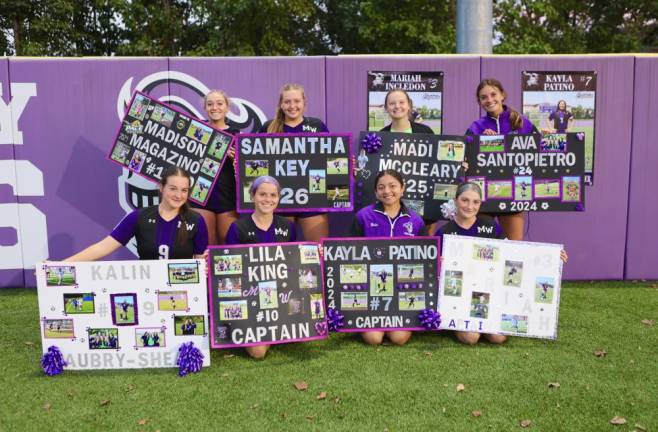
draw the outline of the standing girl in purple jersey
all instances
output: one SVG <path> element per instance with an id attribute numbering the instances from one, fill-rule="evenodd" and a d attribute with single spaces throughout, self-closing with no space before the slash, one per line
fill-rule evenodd
<path id="1" fill-rule="evenodd" d="M 201 206 L 193 202 L 189 205 L 203 217 L 207 227 L 209 244 L 224 244 L 227 232 L 231 224 L 239 218 L 236 209 L 236 187 L 235 170 L 233 164 L 235 149 L 232 144 L 227 151 L 227 158 L 219 174 L 205 206 Z M 237 134 L 241 131 L 226 117 L 229 112 L 230 100 L 227 94 L 221 90 L 211 90 L 204 96 L 204 109 L 208 119 L 208 123 L 216 129 L 222 130 L 230 134 Z"/>
<path id="2" fill-rule="evenodd" d="M 465 133 L 468 135 L 498 135 L 539 133 L 529 119 L 504 103 L 507 96 L 501 83 L 494 79 L 483 79 L 476 89 L 476 97 L 481 108 L 486 111 L 486 115 L 473 122 Z M 523 240 L 525 220 L 524 212 L 508 213 L 498 215 L 498 219 L 509 239 L 514 240 Z"/>
<path id="3" fill-rule="evenodd" d="M 261 176 L 256 179 L 250 188 L 250 195 L 254 205 L 254 212 L 250 215 L 244 216 L 232 224 L 228 231 L 226 244 L 248 244 L 293 242 L 297 239 L 295 225 L 286 218 L 274 214 L 279 202 L 280 194 L 280 186 L 277 180 L 269 176 Z M 269 349 L 269 344 L 244 348 L 250 356 L 257 359 L 261 359 L 265 357 Z"/>
<path id="4" fill-rule="evenodd" d="M 375 191 L 377 203 L 363 208 L 356 214 L 352 227 L 351 235 L 357 237 L 373 237 L 420 236 L 427 235 L 427 230 L 421 217 L 412 210 L 408 209 L 401 200 L 404 192 L 404 181 L 400 173 L 394 170 L 387 169 L 378 173 L 375 182 Z M 378 345 L 382 343 L 385 336 L 395 345 L 403 345 L 410 339 L 412 331 L 370 331 L 361 333 L 363 339 L 367 344 Z M 385 285 L 386 276 L 380 276 Z"/>
<path id="5" fill-rule="evenodd" d="M 100 259 L 110 254 L 135 237 L 140 259 L 183 259 L 203 256 L 208 244 L 208 235 L 203 218 L 197 213 L 190 210 L 187 203 L 190 186 L 190 175 L 179 167 L 169 167 L 163 174 L 160 187 L 160 203 L 154 206 L 136 210 L 126 216 L 114 229 L 109 236 L 63 261 L 92 261 Z"/>
<path id="6" fill-rule="evenodd" d="M 305 117 L 306 100 L 303 86 L 297 84 L 286 84 L 281 88 L 279 100 L 276 110 L 275 118 L 266 122 L 259 132 L 272 134 L 279 133 L 316 133 L 329 132 L 327 126 L 319 119 L 312 117 Z M 300 212 L 294 214 L 295 222 L 301 226 L 304 237 L 307 241 L 319 242 L 321 238 L 329 237 L 329 228 L 328 215 L 324 213 L 308 213 Z"/>

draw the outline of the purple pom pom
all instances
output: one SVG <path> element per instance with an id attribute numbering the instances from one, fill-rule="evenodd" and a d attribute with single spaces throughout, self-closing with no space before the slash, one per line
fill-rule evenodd
<path id="1" fill-rule="evenodd" d="M 383 145 L 381 136 L 373 132 L 372 132 L 365 135 L 361 142 L 361 146 L 369 153 L 375 153 L 379 151 Z"/>
<path id="2" fill-rule="evenodd" d="M 438 330 L 441 322 L 441 317 L 440 313 L 431 309 L 425 309 L 420 312 L 418 317 L 421 324 L 428 330 Z"/>
<path id="3" fill-rule="evenodd" d="M 190 373 L 197 373 L 202 369 L 204 355 L 199 348 L 195 347 L 193 342 L 189 342 L 187 343 L 183 343 L 179 348 L 179 354 L 177 364 L 179 367 L 179 376 L 184 376 Z"/>
<path id="4" fill-rule="evenodd" d="M 327 308 L 327 319 L 329 330 L 333 332 L 337 332 L 341 328 L 344 326 L 344 316 L 340 312 L 333 308 Z"/>
<path id="5" fill-rule="evenodd" d="M 67 364 L 64 360 L 61 352 L 58 347 L 53 345 L 49 347 L 47 353 L 42 356 L 41 361 L 41 365 L 44 371 L 48 376 L 60 375 L 64 368 Z"/>

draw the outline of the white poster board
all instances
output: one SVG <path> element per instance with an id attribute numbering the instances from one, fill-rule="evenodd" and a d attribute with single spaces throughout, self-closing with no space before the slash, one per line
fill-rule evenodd
<path id="1" fill-rule="evenodd" d="M 42 346 L 44 354 L 52 344 L 60 348 L 69 370 L 176 367 L 179 347 L 186 342 L 192 342 L 204 355 L 203 366 L 210 366 L 208 327 L 208 311 L 205 260 L 185 260 L 119 261 L 91 262 L 47 262 L 37 266 L 37 280 Z"/>
<path id="2" fill-rule="evenodd" d="M 557 338 L 557 329 L 562 267 L 560 256 L 563 245 L 513 241 L 450 235 L 445 235 L 443 242 L 443 256 L 439 296 L 439 310 L 441 314 L 441 329 L 552 339 Z"/>

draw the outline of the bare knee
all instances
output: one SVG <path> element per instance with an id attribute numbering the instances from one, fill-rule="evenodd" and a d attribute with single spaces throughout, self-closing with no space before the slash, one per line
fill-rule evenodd
<path id="1" fill-rule="evenodd" d="M 391 331 L 386 333 L 386 335 L 392 344 L 400 346 L 406 344 L 412 335 L 412 331 Z"/>
<path id="2" fill-rule="evenodd" d="M 252 358 L 257 359 L 263 359 L 266 355 L 269 349 L 269 345 L 263 345 L 259 346 L 247 347 L 245 349 L 246 351 Z"/>
<path id="3" fill-rule="evenodd" d="M 485 337 L 490 343 L 497 344 L 503 344 L 507 339 L 508 338 L 504 335 L 492 334 L 486 334 Z"/>
<path id="4" fill-rule="evenodd" d="M 382 344 L 384 337 L 385 333 L 383 332 L 372 331 L 370 332 L 365 332 L 361 333 L 362 338 L 365 343 L 371 345 L 378 345 Z"/>
<path id="5" fill-rule="evenodd" d="M 468 332 L 456 331 L 455 334 L 458 341 L 464 344 L 471 345 L 476 345 L 480 338 L 480 334 L 475 332 Z"/>
<path id="6" fill-rule="evenodd" d="M 300 225 L 304 238 L 307 241 L 319 242 L 321 238 L 325 238 L 329 236 L 329 223 L 327 214 L 323 214 L 302 218 L 297 218 L 296 222 Z"/>

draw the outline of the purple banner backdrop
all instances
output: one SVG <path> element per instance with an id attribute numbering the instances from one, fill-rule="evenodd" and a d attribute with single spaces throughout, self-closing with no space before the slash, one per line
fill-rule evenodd
<path id="1" fill-rule="evenodd" d="M 508 95 L 507 103 L 517 110 L 521 110 L 521 74 L 523 70 L 578 71 L 594 71 L 598 73 L 595 166 L 595 185 L 587 189 L 586 211 L 581 213 L 554 213 L 548 214 L 530 213 L 527 223 L 529 230 L 525 240 L 564 244 L 570 258 L 569 264 L 564 267 L 563 278 L 568 279 L 623 279 L 626 235 L 631 133 L 633 106 L 633 74 L 634 58 L 630 56 L 585 56 L 563 57 L 537 56 L 494 56 L 482 58 L 482 77 L 492 77 L 501 81 Z"/>
<path id="2" fill-rule="evenodd" d="M 19 96 L 13 99 L 9 77 L 9 59 L 1 59 L 0 64 L 0 287 L 10 286 L 24 286 L 23 267 L 23 257 L 18 200 L 17 195 L 23 191 L 18 188 L 15 154 L 15 143 L 24 141 L 15 133 L 19 130 L 18 123 L 21 119 L 12 115 L 12 109 L 18 113 L 24 105 L 26 96 Z M 21 84 L 17 82 L 14 86 L 18 93 L 22 92 Z M 26 162 L 18 162 L 22 167 Z"/>
<path id="3" fill-rule="evenodd" d="M 16 159 L 28 160 L 42 173 L 44 193 L 40 196 L 19 196 L 19 202 L 32 205 L 46 216 L 47 242 L 38 233 L 42 228 L 37 214 L 30 222 L 21 221 L 31 238 L 24 239 L 23 248 L 34 248 L 39 258 L 62 259 L 104 237 L 131 208 L 122 196 L 126 196 L 126 182 L 122 180 L 122 169 L 107 161 L 106 156 L 118 127 L 123 109 L 138 81 L 148 74 L 167 70 L 167 58 L 147 59 L 22 59 L 10 60 L 9 71 L 12 83 L 30 84 L 36 86 L 36 95 L 30 99 L 20 121 L 24 144 L 16 147 Z M 33 270 L 25 270 L 25 282 L 27 286 L 35 286 Z M 133 256 L 123 249 L 108 259 L 127 259 Z M 33 266 L 38 259 L 24 262 L 26 268 Z M 167 86 L 158 90 L 162 94 L 168 94 Z"/>
<path id="4" fill-rule="evenodd" d="M 658 99 L 658 56 L 640 56 L 635 59 L 635 79 L 633 115 L 632 157 L 630 177 L 628 222 L 625 279 L 658 279 L 658 232 L 655 228 L 655 216 L 658 212 L 658 201 L 655 190 L 658 183 L 658 147 L 655 141 L 656 120 L 658 119 L 658 107 L 655 103 Z"/>
<path id="5" fill-rule="evenodd" d="M 623 279 L 625 258 L 628 278 L 657 278 L 655 245 L 658 235 L 645 229 L 657 205 L 647 192 L 657 183 L 658 151 L 651 144 L 650 126 L 658 111 L 650 102 L 657 89 L 658 56 L 638 57 L 634 102 L 634 56 L 536 57 L 406 56 L 388 57 L 349 56 L 343 57 L 182 59 L 178 58 L 98 59 L 0 59 L 1 104 L 0 109 L 0 161 L 4 163 L 0 188 L 0 257 L 10 256 L 0 264 L 0 286 L 34 286 L 33 264 L 43 258 L 62 259 L 105 236 L 129 210 L 157 201 L 157 192 L 105 159 L 125 105 L 136 88 L 192 112 L 202 113 L 202 95 L 210 88 L 224 88 L 235 101 L 233 117 L 248 132 L 274 114 L 280 86 L 287 81 L 304 84 L 308 103 L 307 115 L 325 119 L 331 131 L 355 133 L 366 128 L 366 76 L 368 70 L 439 70 L 444 72 L 443 133 L 460 135 L 480 113 L 473 92 L 482 75 L 497 77 L 507 88 L 510 106 L 521 108 L 521 70 L 596 70 L 598 74 L 597 114 L 596 185 L 588 190 L 588 200 L 585 213 L 530 214 L 528 240 L 564 243 L 572 259 L 565 268 L 565 279 Z M 332 235 L 343 235 L 350 215 L 331 215 Z M 628 198 L 632 124 L 634 149 L 630 207 Z M 109 258 L 118 260 L 134 257 L 125 248 Z M 20 209 L 20 223 L 15 222 Z"/>

